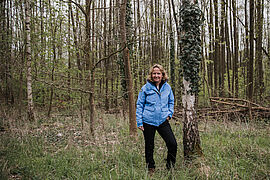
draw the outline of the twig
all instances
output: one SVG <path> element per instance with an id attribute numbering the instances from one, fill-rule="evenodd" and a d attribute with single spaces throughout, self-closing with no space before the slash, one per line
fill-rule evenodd
<path id="1" fill-rule="evenodd" d="M 66 87 L 62 85 L 59 85 L 45 81 L 41 80 L 36 78 L 35 80 L 37 81 L 45 84 L 58 89 L 67 90 L 78 91 L 80 92 L 89 94 L 93 92 L 92 91 L 88 91 L 83 89 L 77 88 Z"/>
<path id="2" fill-rule="evenodd" d="M 99 59 L 99 61 L 93 66 L 92 71 L 94 71 L 98 64 L 105 60 L 110 58 L 112 56 L 122 51 L 126 48 L 126 44 L 125 46 L 116 51 L 112 53 L 106 57 Z"/>

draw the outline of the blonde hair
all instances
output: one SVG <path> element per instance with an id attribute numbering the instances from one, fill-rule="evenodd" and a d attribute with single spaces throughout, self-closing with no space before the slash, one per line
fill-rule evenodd
<path id="1" fill-rule="evenodd" d="M 154 68 L 159 68 L 163 76 L 162 80 L 167 81 L 168 80 L 168 76 L 165 70 L 162 65 L 158 64 L 153 65 L 151 68 L 150 66 L 149 73 L 147 79 L 148 80 L 152 82 L 153 82 L 152 75 L 152 74 L 154 70 Z"/>

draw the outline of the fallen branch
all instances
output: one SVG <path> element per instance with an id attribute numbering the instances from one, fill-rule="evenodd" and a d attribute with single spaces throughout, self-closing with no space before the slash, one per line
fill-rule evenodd
<path id="1" fill-rule="evenodd" d="M 270 108 L 266 107 L 259 106 L 258 104 L 251 102 L 247 100 L 240 99 L 228 98 L 223 98 L 211 97 L 210 100 L 211 102 L 215 102 L 220 104 L 224 104 L 227 105 L 240 107 L 249 109 L 254 110 L 258 110 L 269 111 L 270 113 Z M 233 103 L 229 102 L 221 101 L 222 99 L 228 100 L 238 101 L 242 101 L 247 103 L 247 105 L 243 105 L 238 103 Z M 257 107 L 250 107 L 249 104 L 251 105 L 255 105 Z M 216 99 L 221 99 L 221 100 L 214 100 Z"/>
<path id="2" fill-rule="evenodd" d="M 235 103 L 231 103 L 218 100 L 214 100 L 212 99 L 209 101 L 214 102 L 221 104 L 229 105 L 241 107 L 247 108 L 249 107 L 241 104 Z"/>
<path id="3" fill-rule="evenodd" d="M 219 100 L 223 100 L 236 101 L 245 102 L 249 104 L 250 103 L 251 104 L 259 107 L 260 105 L 257 104 L 253 102 L 243 99 L 236 98 L 232 98 L 218 97 L 212 97 L 208 98 L 211 100 L 212 99 Z"/>

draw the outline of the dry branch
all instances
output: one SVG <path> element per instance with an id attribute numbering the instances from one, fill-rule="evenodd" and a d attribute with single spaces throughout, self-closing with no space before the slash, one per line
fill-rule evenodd
<path id="1" fill-rule="evenodd" d="M 214 97 L 210 97 L 210 101 L 212 102 L 216 102 L 216 103 L 228 105 L 240 107 L 249 109 L 254 110 L 258 110 L 269 111 L 270 113 L 270 108 L 266 107 L 263 107 L 253 102 L 243 99 L 228 98 Z M 241 102 L 241 101 L 246 103 L 245 105 L 237 103 L 234 102 L 234 101 L 238 101 Z M 252 107 L 252 105 L 256 106 L 257 107 Z M 228 101 L 233 101 L 233 102 L 226 102 Z"/>
<path id="2" fill-rule="evenodd" d="M 210 101 L 216 105 L 206 108 L 199 108 L 196 110 L 198 118 L 201 120 L 210 118 L 215 119 L 218 117 L 228 117 L 230 120 L 241 119 L 240 117 L 247 117 L 251 119 L 255 117 L 257 117 L 270 118 L 270 108 L 268 107 L 264 107 L 253 102 L 244 99 L 234 98 L 214 97 L 210 97 Z M 174 119 L 181 121 L 183 117 L 182 113 L 182 109 L 176 109 L 174 115 Z"/>

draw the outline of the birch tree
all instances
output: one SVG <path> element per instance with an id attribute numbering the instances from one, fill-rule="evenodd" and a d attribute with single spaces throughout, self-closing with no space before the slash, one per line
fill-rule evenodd
<path id="1" fill-rule="evenodd" d="M 27 65 L 27 93 L 28 111 L 28 118 L 30 121 L 34 121 L 35 119 L 34 108 L 32 92 L 32 80 L 31 61 L 31 35 L 30 37 L 31 32 L 30 25 L 31 21 L 30 16 L 31 13 L 30 4 L 29 0 L 26 0 L 25 3 L 25 36 L 26 34 L 25 43 L 25 53 Z"/>
<path id="2" fill-rule="evenodd" d="M 201 58 L 201 52 L 200 27 L 202 23 L 202 16 L 201 11 L 197 5 L 198 4 L 191 4 L 188 0 L 184 0 L 182 7 L 180 10 L 180 26 L 182 34 L 181 35 L 180 46 L 181 44 L 181 52 L 180 59 L 183 69 L 183 82 L 184 92 L 182 97 L 182 101 L 184 109 L 183 115 L 184 117 L 183 132 L 183 136 L 184 156 L 185 160 L 191 160 L 197 156 L 202 156 L 202 151 L 200 143 L 200 138 L 198 128 L 198 122 L 196 117 L 195 106 L 195 97 L 198 93 L 199 89 L 199 70 Z"/>

